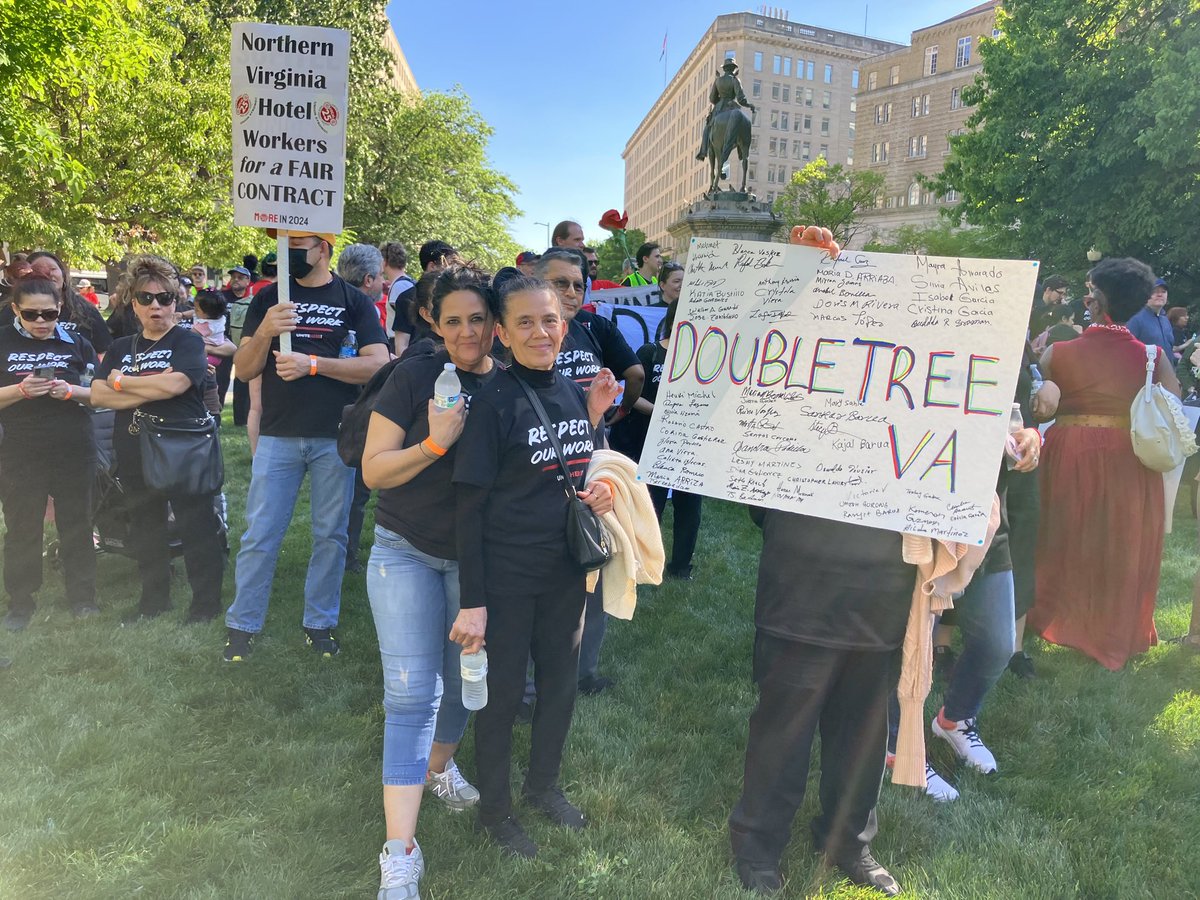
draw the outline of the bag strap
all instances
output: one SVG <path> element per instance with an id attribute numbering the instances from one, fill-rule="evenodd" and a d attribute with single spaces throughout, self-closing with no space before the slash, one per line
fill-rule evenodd
<path id="1" fill-rule="evenodd" d="M 552 447 L 556 454 L 560 469 L 563 474 L 568 497 L 573 498 L 577 496 L 577 491 L 565 459 L 561 443 L 544 407 L 533 388 L 518 376 L 514 375 L 515 379 L 523 390 L 542 426 L 546 431 Z"/>
<path id="2" fill-rule="evenodd" d="M 1145 349 L 1147 358 L 1146 367 L 1146 372 L 1145 393 L 1144 398 L 1145 402 L 1150 402 L 1152 398 L 1150 393 L 1152 389 L 1158 351 L 1158 346 L 1153 344 L 1148 344 Z"/>

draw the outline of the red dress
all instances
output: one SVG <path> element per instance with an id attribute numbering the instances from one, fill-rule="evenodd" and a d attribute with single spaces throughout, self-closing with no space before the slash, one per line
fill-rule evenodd
<path id="1" fill-rule="evenodd" d="M 1157 643 L 1153 618 L 1164 538 L 1164 492 L 1162 475 L 1143 466 L 1134 454 L 1128 428 L 1053 425 L 1047 433 L 1041 464 L 1041 508 L 1035 601 L 1027 623 L 1047 641 L 1081 650 L 1111 670 L 1120 669 L 1130 657 Z M 1132 401 L 1145 381 L 1145 346 L 1123 328 L 1090 326 L 1080 338 L 1053 346 L 1052 379 L 1062 390 L 1058 415 L 1128 416 Z"/>

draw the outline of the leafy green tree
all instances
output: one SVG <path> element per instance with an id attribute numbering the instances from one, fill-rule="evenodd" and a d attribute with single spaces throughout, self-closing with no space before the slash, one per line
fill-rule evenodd
<path id="1" fill-rule="evenodd" d="M 869 251 L 897 253 L 916 253 L 933 256 L 990 258 L 1012 258 L 1020 255 L 1018 235 L 1016 229 L 982 228 L 957 228 L 945 220 L 926 226 L 909 224 L 898 227 L 888 240 L 874 240 L 867 243 L 864 248 Z"/>
<path id="2" fill-rule="evenodd" d="M 625 253 L 615 235 L 611 234 L 598 244 L 592 244 L 596 248 L 597 276 L 620 283 L 622 271 L 625 265 Z M 631 258 L 646 241 L 646 233 L 639 228 L 626 228 L 625 233 L 625 244 L 629 249 L 629 254 Z"/>
<path id="3" fill-rule="evenodd" d="M 1008 0 L 997 9 L 999 38 L 982 42 L 983 72 L 976 84 L 964 92 L 964 101 L 975 105 L 966 134 L 953 139 L 953 152 L 943 173 L 931 182 L 936 193 L 958 190 L 963 198 L 957 212 L 969 223 L 1002 228 L 1016 226 L 1022 254 L 1041 258 L 1049 270 L 1077 266 L 1092 245 L 1107 255 L 1139 256 L 1162 273 L 1196 285 L 1200 280 L 1196 249 L 1200 239 L 1200 217 L 1196 213 L 1200 184 L 1200 7 L 1192 0 Z"/>
<path id="4" fill-rule="evenodd" d="M 773 211 L 783 219 L 788 231 L 795 225 L 818 225 L 831 229 L 835 240 L 844 246 L 850 242 L 861 228 L 863 211 L 874 206 L 876 195 L 883 189 L 885 178 L 878 172 L 847 168 L 839 164 L 831 164 L 823 157 L 819 157 L 794 174 L 788 186 L 775 202 Z"/>

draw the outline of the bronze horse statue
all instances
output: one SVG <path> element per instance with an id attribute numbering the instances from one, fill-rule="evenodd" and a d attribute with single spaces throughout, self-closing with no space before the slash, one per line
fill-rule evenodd
<path id="1" fill-rule="evenodd" d="M 741 163 L 742 177 L 740 191 L 744 193 L 747 189 L 749 154 L 751 139 L 751 120 L 741 109 L 733 108 L 715 113 L 710 126 L 707 154 L 710 168 L 710 180 L 709 193 L 716 193 L 719 189 L 719 182 L 725 163 L 736 149 Z"/>

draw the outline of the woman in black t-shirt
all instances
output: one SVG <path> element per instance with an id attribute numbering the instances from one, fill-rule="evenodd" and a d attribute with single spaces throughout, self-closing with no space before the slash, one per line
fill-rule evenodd
<path id="1" fill-rule="evenodd" d="M 80 333 L 86 338 L 101 358 L 113 342 L 105 321 L 98 309 L 69 287 L 69 270 L 56 254 L 41 249 L 29 255 L 28 260 L 32 276 L 51 281 L 60 294 L 61 302 L 59 323 L 63 329 L 73 334 Z M 8 327 L 13 321 L 13 312 L 7 305 L 0 313 L 0 327 Z"/>
<path id="2" fill-rule="evenodd" d="M 4 580 L 10 607 L 4 623 L 9 630 L 19 631 L 28 625 L 34 610 L 34 595 L 42 583 L 43 523 L 48 497 L 53 497 L 68 599 L 77 618 L 96 614 L 95 591 L 96 563 L 91 531 L 95 448 L 90 416 L 80 404 L 87 402 L 88 390 L 79 383 L 97 359 L 91 344 L 80 334 L 67 332 L 57 321 L 61 311 L 60 292 L 50 280 L 31 277 L 17 282 L 10 296 L 16 322 L 0 329 L 0 422 L 5 432 L 0 448 L 0 493 L 6 522 Z"/>
<path id="3" fill-rule="evenodd" d="M 363 481 L 379 491 L 374 544 L 368 565 L 367 586 L 384 669 L 383 793 L 387 841 L 380 858 L 382 888 L 414 887 L 422 869 L 414 835 L 422 795 L 426 785 L 454 811 L 477 803 L 479 793 L 463 779 L 452 758 L 467 725 L 468 713 L 462 702 L 458 644 L 447 637 L 460 608 L 452 476 L 456 443 L 462 431 L 471 395 L 491 379 L 498 366 L 489 354 L 494 330 L 494 301 L 486 274 L 474 268 L 454 266 L 440 273 L 431 297 L 430 316 L 442 347 L 435 352 L 407 359 L 396 366 L 377 397 L 362 458 Z M 442 409 L 434 403 L 434 384 L 446 365 L 455 367 L 463 392 L 452 408 Z"/>
<path id="4" fill-rule="evenodd" d="M 585 586 L 584 573 L 569 555 L 566 543 L 568 498 L 554 450 L 521 384 L 534 389 L 560 439 L 571 476 L 580 482 L 592 457 L 595 429 L 617 395 L 618 386 L 610 369 L 599 371 L 588 394 L 555 369 L 564 330 L 561 306 L 553 290 L 542 280 L 521 276 L 506 280 L 498 291 L 499 337 L 512 352 L 514 363 L 474 395 L 454 464 L 461 610 L 450 635 L 470 654 L 486 643 L 488 654 L 488 704 L 476 716 L 476 760 L 482 826 L 507 854 L 530 857 L 538 850 L 513 816 L 509 786 L 512 727 L 524 693 L 527 661 L 532 652 L 537 693 L 528 772 L 524 788 L 525 801 L 562 826 L 582 828 L 584 815 L 567 801 L 558 785 L 561 756 L 570 725 L 577 684 L 579 633 Z M 607 484 L 594 481 L 578 494 L 598 515 L 612 509 L 612 496 Z"/>
<path id="5" fill-rule="evenodd" d="M 204 341 L 199 335 L 174 324 L 178 285 L 173 269 L 167 261 L 145 255 L 131 264 L 129 269 L 132 305 L 141 332 L 117 340 L 103 361 L 91 391 L 91 405 L 118 410 L 114 431 L 117 473 L 128 500 L 132 525 L 130 541 L 141 575 L 143 592 L 132 618 L 154 617 L 170 609 L 170 556 L 167 527 L 169 501 L 180 534 L 192 597 L 187 622 L 210 621 L 221 609 L 221 587 L 225 562 L 225 549 L 212 495 L 161 494 L 145 485 L 135 414 L 175 421 L 199 422 L 209 417 L 202 395 L 208 369 Z"/>

